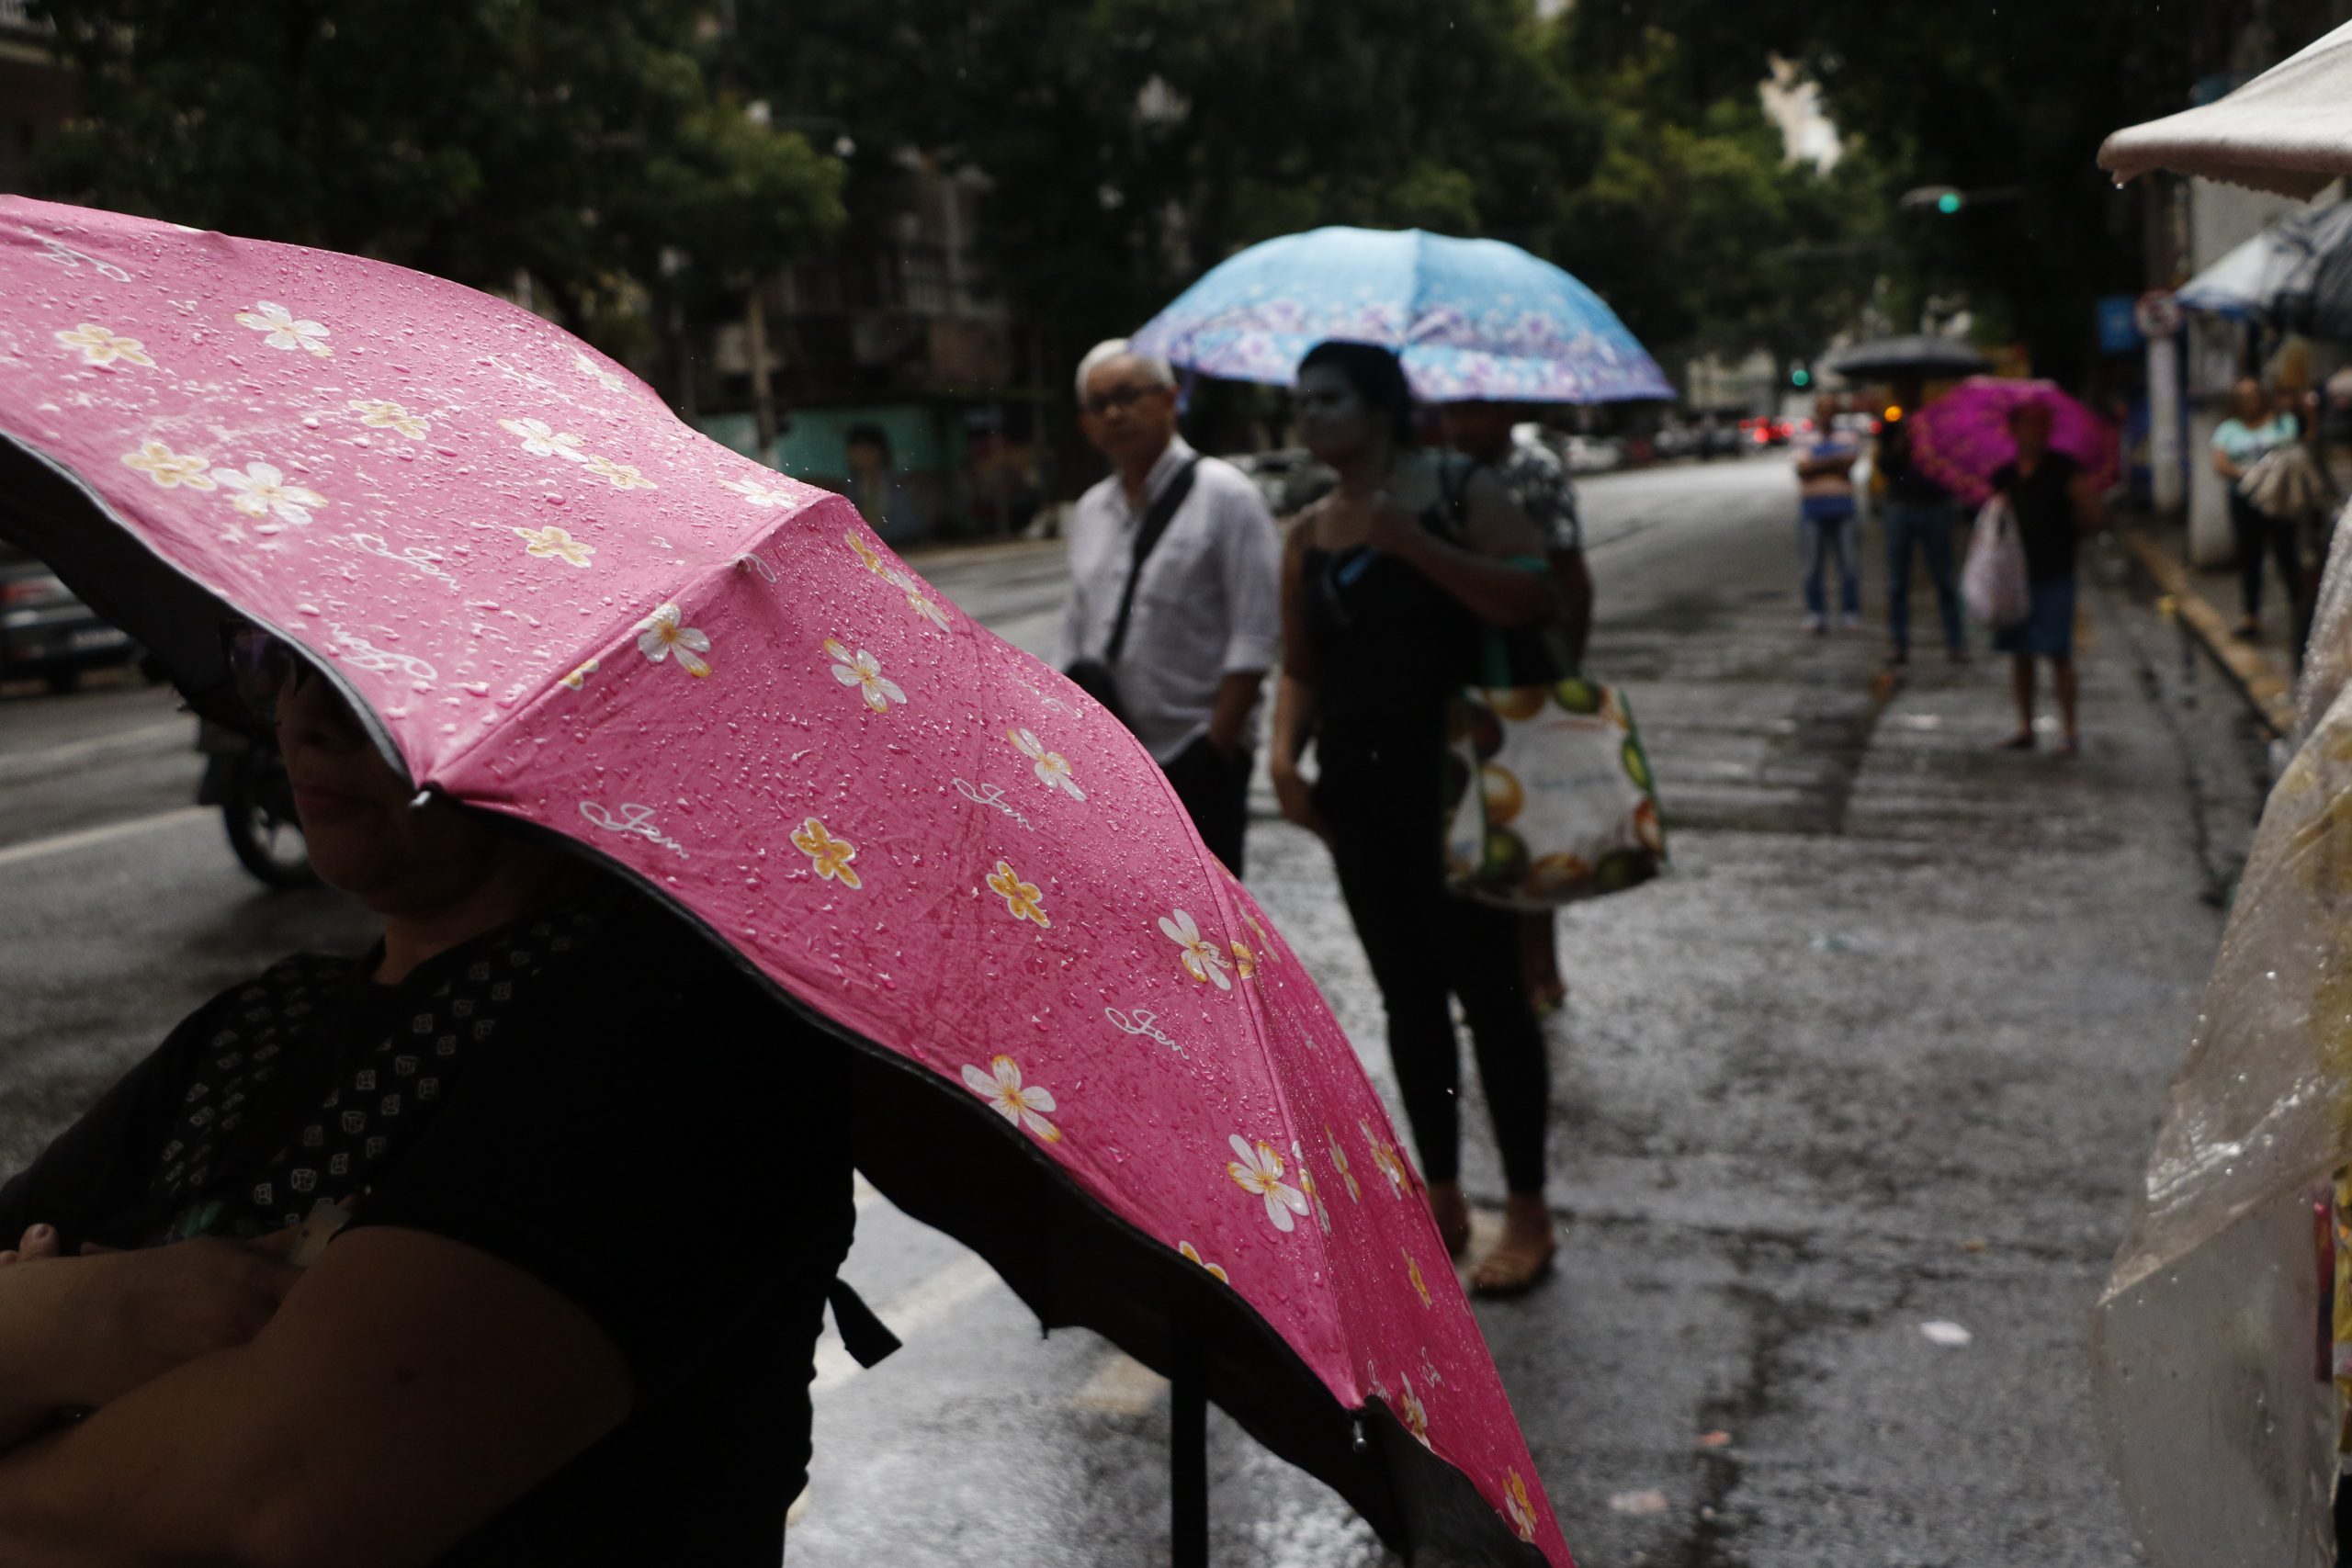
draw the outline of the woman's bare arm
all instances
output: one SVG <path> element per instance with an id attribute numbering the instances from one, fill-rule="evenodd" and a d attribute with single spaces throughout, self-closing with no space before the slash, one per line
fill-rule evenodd
<path id="1" fill-rule="evenodd" d="M 250 1345 L 200 1357 L 140 1387 L 74 1427 L 0 1459 L 0 1560 L 15 1568 L 289 1568 L 332 1562 L 341 1568 L 421 1568 L 619 1423 L 633 1401 L 630 1373 L 616 1348 L 583 1310 L 524 1271 L 461 1243 L 390 1225 L 344 1235 L 303 1275 Z"/>
<path id="2" fill-rule="evenodd" d="M 1408 561 L 1487 624 L 1506 627 L 1532 625 L 1551 617 L 1559 608 L 1557 591 L 1549 571 L 1531 570 L 1526 563 L 1542 560 L 1545 546 L 1540 530 L 1490 474 L 1474 474 L 1464 492 L 1465 542 L 1460 546 L 1440 537 L 1392 499 L 1374 507 L 1366 542 Z"/>

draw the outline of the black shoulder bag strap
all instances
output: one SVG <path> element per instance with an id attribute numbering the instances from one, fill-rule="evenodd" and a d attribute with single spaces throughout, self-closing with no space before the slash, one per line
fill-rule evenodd
<path id="1" fill-rule="evenodd" d="M 1114 666 L 1121 655 L 1132 616 L 1134 603 L 1145 564 L 1191 491 L 1200 458 L 1190 458 L 1173 474 L 1159 497 L 1153 500 L 1141 521 L 1133 546 L 1131 568 L 1125 584 L 1111 636 L 1102 657 L 1104 663 Z"/>
<path id="2" fill-rule="evenodd" d="M 1131 561 L 1110 637 L 1100 657 L 1080 656 L 1064 674 L 1125 724 L 1126 717 L 1115 683 L 1113 670 L 1124 649 L 1144 565 L 1192 490 L 1199 457 L 1190 459 L 1173 474 L 1159 496 L 1152 501 L 1139 523 L 1133 546 Z"/>

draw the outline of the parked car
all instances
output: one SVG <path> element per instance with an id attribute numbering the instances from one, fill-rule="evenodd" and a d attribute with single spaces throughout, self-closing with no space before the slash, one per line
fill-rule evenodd
<path id="1" fill-rule="evenodd" d="M 1571 434 L 1566 437 L 1565 460 L 1571 473 L 1582 474 L 1608 471 L 1621 466 L 1624 458 L 1623 445 L 1613 437 Z"/>
<path id="2" fill-rule="evenodd" d="M 88 669 L 124 664 L 139 658 L 141 651 L 125 632 L 103 621 L 67 589 L 61 580 L 40 561 L 10 547 L 0 544 L 0 679 L 40 678 L 57 694 L 73 690 Z"/>
<path id="3" fill-rule="evenodd" d="M 1272 514 L 1279 519 L 1294 514 L 1334 488 L 1338 478 L 1332 470 L 1315 461 L 1304 448 L 1287 448 L 1238 455 L 1227 459 L 1253 481 Z"/>

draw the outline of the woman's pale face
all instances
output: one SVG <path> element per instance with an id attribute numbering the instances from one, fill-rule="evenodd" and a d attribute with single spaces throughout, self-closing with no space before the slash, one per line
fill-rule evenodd
<path id="1" fill-rule="evenodd" d="M 1299 438 L 1317 459 L 1328 463 L 1354 455 L 1374 440 L 1377 415 L 1347 378 L 1330 366 L 1317 365 L 1301 373 L 1295 392 L 1295 422 Z"/>
<path id="2" fill-rule="evenodd" d="M 500 858 L 501 843 L 483 820 L 435 795 L 419 806 L 411 788 L 384 758 L 341 697 L 314 671 L 292 679 L 277 699 L 277 739 L 284 756 L 311 863 L 321 879 L 382 914 L 401 914 L 435 908 L 482 880 Z"/>

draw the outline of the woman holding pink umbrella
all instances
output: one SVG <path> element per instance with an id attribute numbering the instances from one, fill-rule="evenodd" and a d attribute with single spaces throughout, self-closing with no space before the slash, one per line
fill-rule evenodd
<path id="1" fill-rule="evenodd" d="M 1995 649 L 2012 654 L 2012 682 L 2019 727 L 2002 749 L 2026 751 L 2035 747 L 2036 658 L 2051 662 L 2062 730 L 2062 755 L 2075 756 L 2079 747 L 2076 710 L 2077 684 L 2072 654 L 2076 597 L 2076 559 L 2080 536 L 2101 526 L 2101 506 L 2094 479 L 2073 457 L 2052 446 L 2052 416 L 2047 403 L 2030 399 L 2010 407 L 2007 420 L 2017 455 L 1992 474 L 1993 490 L 2007 498 L 2016 513 L 2030 584 L 2030 610 L 2025 620 L 1995 632 Z"/>
<path id="2" fill-rule="evenodd" d="M 469 1564 L 588 1561 L 774 1564 L 810 1453 L 810 1376 L 825 1300 L 852 1231 L 849 1134 L 838 1124 L 778 1133 L 773 1109 L 841 1048 L 783 1015 L 690 930 L 575 856 L 397 776 L 327 678 L 275 638 L 243 632 L 233 663 L 252 724 L 275 727 L 318 873 L 381 917 L 382 940 L 363 958 L 291 957 L 205 1005 L 0 1192 L 0 1562 L 202 1561 Z M 790 1029 L 789 1050 L 738 1048 Z"/>
<path id="3" fill-rule="evenodd" d="M 2031 610 L 2022 622 L 1996 631 L 1995 649 L 2011 654 L 2018 730 L 2002 748 L 2026 751 L 2035 746 L 2036 659 L 2050 660 L 2057 694 L 2064 755 L 2074 755 L 2078 744 L 2075 675 L 2072 660 L 2076 558 L 2080 536 L 2102 526 L 2101 494 L 2115 477 L 2119 447 L 2113 425 L 2050 381 L 1973 376 L 1923 407 L 1912 421 L 1913 453 L 1928 478 L 1973 506 L 2004 495 L 2015 510 L 2030 580 Z"/>

